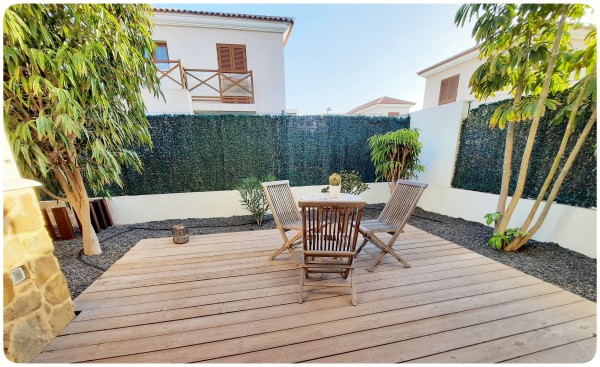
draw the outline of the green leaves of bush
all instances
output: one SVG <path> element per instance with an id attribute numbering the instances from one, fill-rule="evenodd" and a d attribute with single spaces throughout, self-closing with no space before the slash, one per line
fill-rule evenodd
<path id="1" fill-rule="evenodd" d="M 244 178 L 240 184 L 235 188 L 240 192 L 241 198 L 241 202 L 246 209 L 251 212 L 251 214 L 258 226 L 262 226 L 264 215 L 267 211 L 269 209 L 267 200 L 261 185 L 262 182 L 274 181 L 276 179 L 274 175 L 267 175 L 263 180 L 253 177 Z"/>

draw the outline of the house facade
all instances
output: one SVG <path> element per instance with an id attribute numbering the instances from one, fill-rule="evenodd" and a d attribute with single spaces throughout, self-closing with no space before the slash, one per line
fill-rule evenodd
<path id="1" fill-rule="evenodd" d="M 345 114 L 350 115 L 385 116 L 394 117 L 408 114 L 411 107 L 415 105 L 416 103 L 399 99 L 384 96 L 361 105 L 353 109 Z"/>
<path id="2" fill-rule="evenodd" d="M 472 107 L 481 102 L 476 100 L 474 94 L 472 94 L 469 85 L 470 78 L 479 66 L 483 64 L 483 60 L 479 60 L 479 47 L 475 46 L 426 68 L 416 73 L 426 80 L 423 104 L 423 109 L 426 109 L 453 102 L 462 100 L 469 101 L 473 101 Z M 572 37 L 571 42 L 575 49 L 583 49 L 585 45 L 584 39 L 590 29 L 576 29 L 571 32 Z M 512 97 L 508 92 L 502 92 L 493 97 L 484 102 L 491 102 Z"/>
<path id="3" fill-rule="evenodd" d="M 149 93 L 143 94 L 148 114 L 182 113 L 187 114 L 227 113 L 266 114 L 280 114 L 286 110 L 284 64 L 284 48 L 294 24 L 293 18 L 155 8 L 153 12 L 155 26 L 151 35 L 158 45 L 153 58 L 157 66 L 162 89 L 165 99 L 157 99 Z"/>

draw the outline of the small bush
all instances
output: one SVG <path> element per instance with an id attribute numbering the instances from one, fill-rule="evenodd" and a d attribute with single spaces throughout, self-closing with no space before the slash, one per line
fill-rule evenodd
<path id="1" fill-rule="evenodd" d="M 369 189 L 368 184 L 362 182 L 360 174 L 356 170 L 350 171 L 343 170 L 340 172 L 341 180 L 341 193 L 347 193 L 357 195 Z M 328 187 L 321 189 L 323 193 L 329 192 L 329 185 Z"/>
<path id="2" fill-rule="evenodd" d="M 236 188 L 240 193 L 241 197 L 240 201 L 247 210 L 250 211 L 253 218 L 258 226 L 262 226 L 264 215 L 268 209 L 268 204 L 261 185 L 262 182 L 274 181 L 276 179 L 274 175 L 269 175 L 262 180 L 256 177 L 249 177 L 242 179 L 242 182 Z"/>

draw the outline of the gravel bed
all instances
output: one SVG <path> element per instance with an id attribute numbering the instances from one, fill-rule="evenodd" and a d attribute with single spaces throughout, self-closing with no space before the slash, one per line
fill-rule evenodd
<path id="1" fill-rule="evenodd" d="M 492 234 L 492 228 L 479 223 L 446 216 L 416 208 L 409 222 L 411 225 L 467 248 L 475 252 L 550 283 L 595 302 L 597 291 L 596 281 L 597 264 L 595 259 L 564 248 L 555 243 L 531 241 L 516 252 L 498 251 L 487 246 L 487 240 Z M 276 224 L 268 214 L 262 227 L 255 226 L 250 216 L 238 216 L 227 218 L 194 219 L 158 221 L 113 227 L 104 230 L 98 234 L 103 253 L 97 256 L 86 256 L 82 254 L 82 244 L 80 238 L 55 243 L 55 253 L 66 277 L 73 299 L 86 289 L 90 284 L 140 240 L 147 238 L 171 237 L 170 228 L 175 224 L 181 223 L 188 228 L 190 235 L 257 230 L 274 229 Z M 384 204 L 367 205 L 363 215 L 363 219 L 376 219 Z"/>

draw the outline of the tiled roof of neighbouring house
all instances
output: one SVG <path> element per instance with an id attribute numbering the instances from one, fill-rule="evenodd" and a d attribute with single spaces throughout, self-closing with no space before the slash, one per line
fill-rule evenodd
<path id="1" fill-rule="evenodd" d="M 349 114 L 354 113 L 360 111 L 377 104 L 404 104 L 415 105 L 416 103 L 399 99 L 384 96 L 366 103 L 355 108 L 348 112 L 346 113 Z"/>
<path id="2" fill-rule="evenodd" d="M 294 25 L 294 19 L 290 17 L 268 16 L 258 15 L 244 14 L 228 13 L 218 12 L 198 11 L 179 9 L 153 8 L 152 11 L 154 12 L 171 13 L 188 14 L 219 17 L 234 18 L 246 19 L 264 21 L 281 22 L 288 23 Z"/>
<path id="3" fill-rule="evenodd" d="M 424 73 L 440 66 L 458 58 L 462 56 L 466 55 L 479 49 L 479 45 L 477 45 L 464 51 L 444 60 L 422 70 L 417 73 L 417 75 L 420 75 Z"/>

